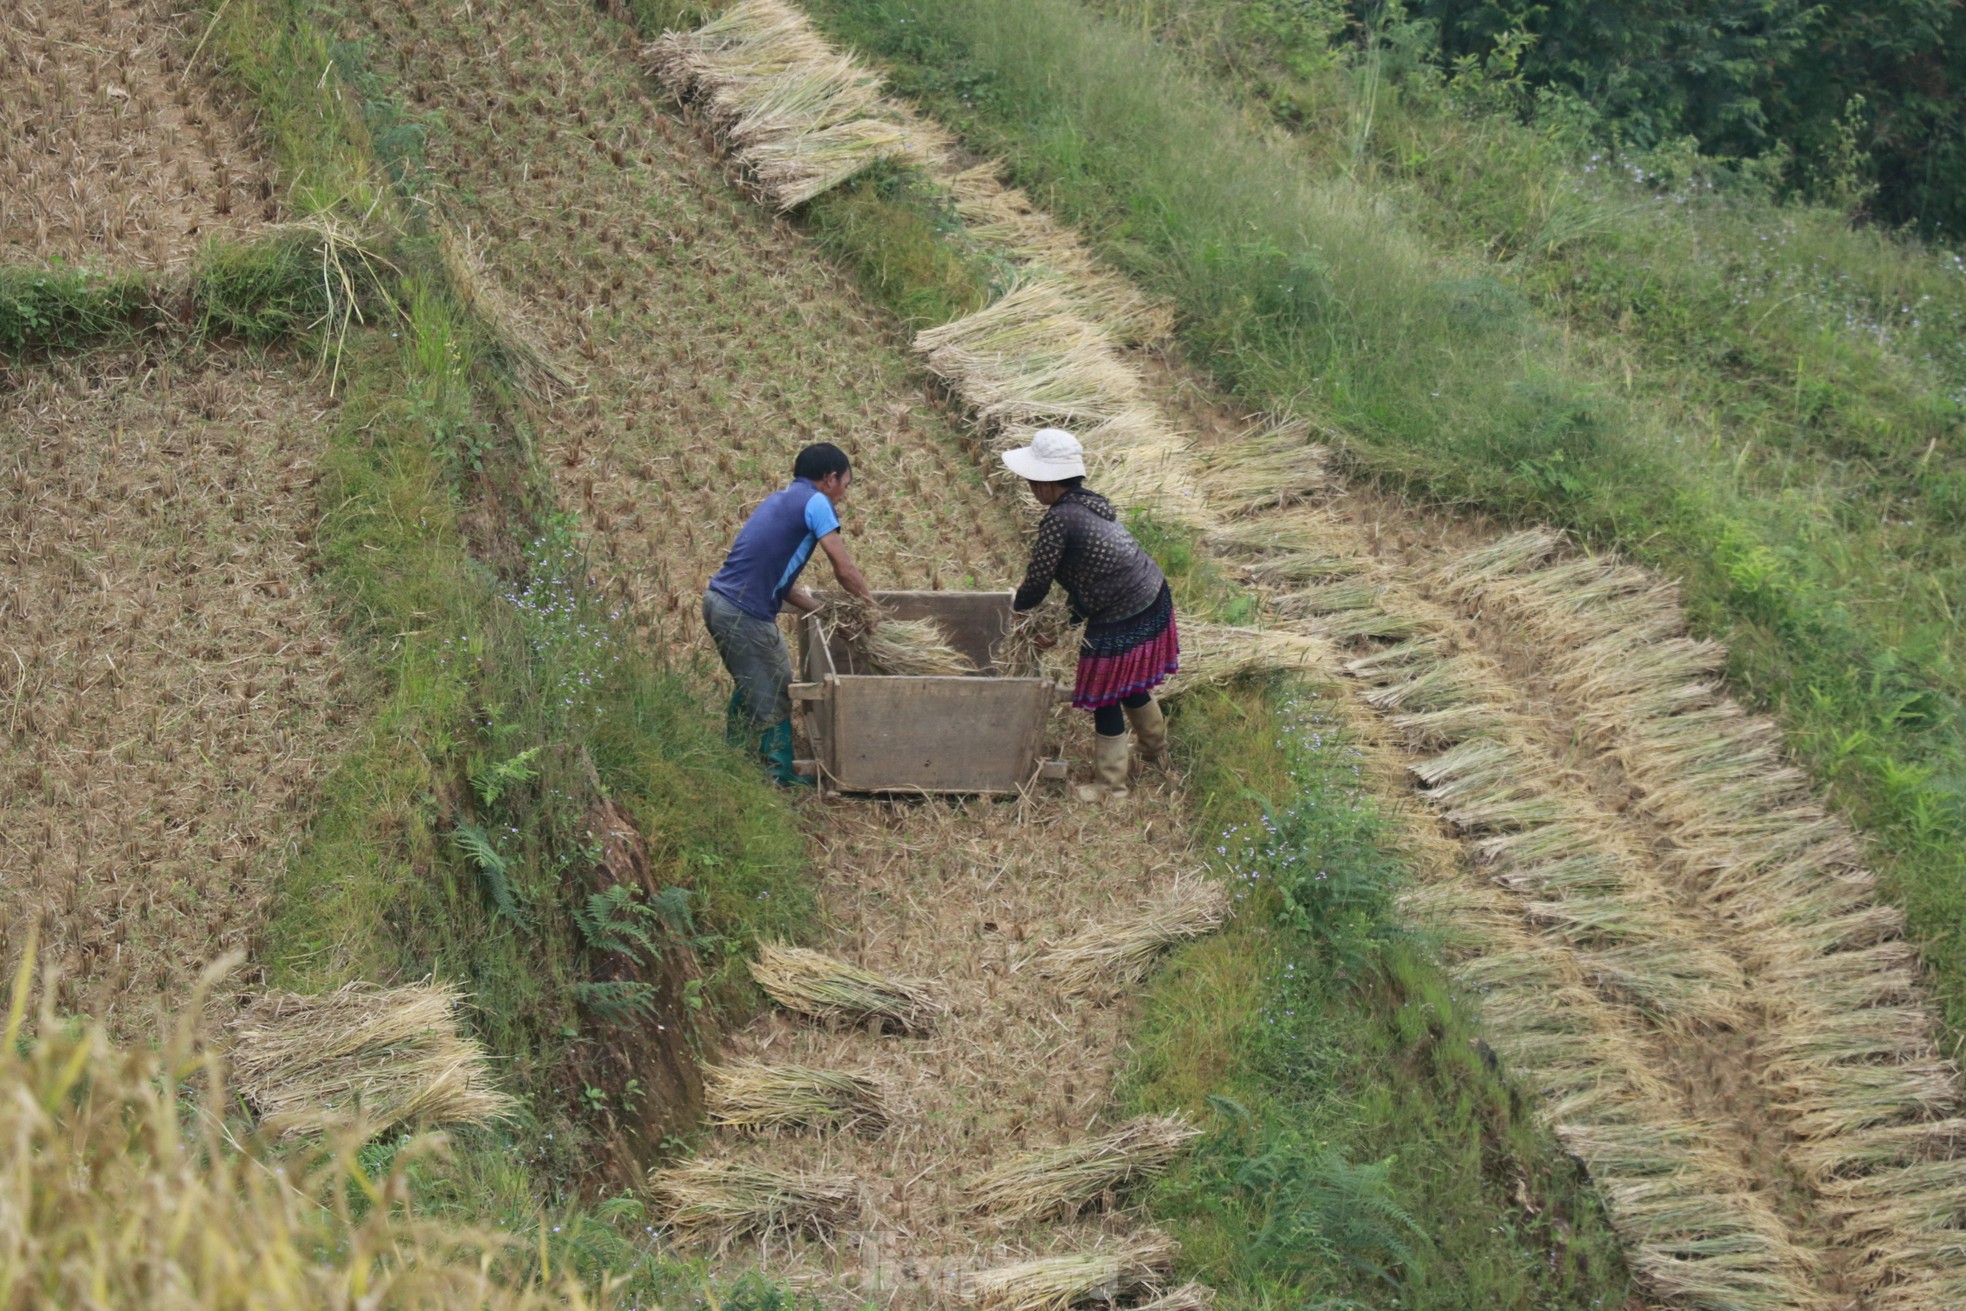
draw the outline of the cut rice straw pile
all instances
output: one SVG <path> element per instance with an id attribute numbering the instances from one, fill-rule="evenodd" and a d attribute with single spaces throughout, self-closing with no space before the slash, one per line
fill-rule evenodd
<path id="1" fill-rule="evenodd" d="M 1135 1304 L 1131 1311 L 1209 1311 L 1215 1305 L 1216 1293 L 1214 1289 L 1200 1283 L 1190 1282 Z"/>
<path id="2" fill-rule="evenodd" d="M 1181 669 L 1162 686 L 1161 696 L 1171 698 L 1200 687 L 1220 684 L 1254 672 L 1307 668 L 1333 662 L 1333 648 L 1325 639 L 1291 632 L 1205 623 L 1185 623 L 1180 626 Z"/>
<path id="3" fill-rule="evenodd" d="M 728 148 L 749 173 L 751 184 L 761 198 L 781 211 L 797 207 L 883 159 L 905 157 L 924 164 L 940 157 L 937 134 L 889 112 L 881 96 L 881 81 L 873 71 L 832 49 L 812 28 L 801 11 L 773 0 L 745 0 L 693 32 L 668 32 L 643 50 L 649 68 L 679 100 L 700 102 Z"/>
<path id="4" fill-rule="evenodd" d="M 856 665 L 875 673 L 893 676 L 967 676 L 979 672 L 973 662 L 950 643 L 946 629 L 933 619 L 898 620 L 888 616 L 880 607 L 850 595 L 832 602 L 839 630 L 844 632 Z"/>
<path id="5" fill-rule="evenodd" d="M 1098 985 L 1122 984 L 1142 978 L 1159 954 L 1174 943 L 1210 933 L 1223 923 L 1229 912 L 1229 896 L 1222 883 L 1194 876 L 1176 883 L 1160 895 L 1145 902 L 1129 917 L 1093 925 L 1048 948 L 1034 961 L 1039 972 L 1069 990 L 1079 991 Z"/>
<path id="6" fill-rule="evenodd" d="M 995 649 L 995 669 L 1002 677 L 1040 677 L 1048 674 L 1047 657 L 1049 653 L 1067 651 L 1077 645 L 1069 637 L 1072 627 L 1063 608 L 1053 603 L 1014 616 Z"/>
<path id="7" fill-rule="evenodd" d="M 943 177 L 968 234 L 1029 269 L 1056 274 L 1085 314 L 1109 330 L 1117 341 L 1130 345 L 1152 345 L 1172 336 L 1175 316 L 1170 306 L 1143 293 L 1130 279 L 1102 267 L 1075 232 L 1035 205 L 1023 191 L 1002 184 L 999 164 L 992 160 Z"/>
<path id="8" fill-rule="evenodd" d="M 704 1234 L 724 1243 L 747 1234 L 767 1236 L 804 1232 L 822 1236 L 857 1219 L 860 1205 L 859 1184 L 850 1176 L 787 1172 L 736 1160 L 699 1159 L 650 1172 L 648 1188 L 666 1223 L 680 1230 Z"/>
<path id="9" fill-rule="evenodd" d="M 473 246 L 468 228 L 460 236 L 447 224 L 438 229 L 438 248 L 451 292 L 461 303 L 461 307 L 486 329 L 520 385 L 533 396 L 546 399 L 573 386 L 576 380 L 524 318 L 516 302 L 499 287 Z"/>
<path id="10" fill-rule="evenodd" d="M 963 1280 L 960 1291 L 964 1300 L 988 1311 L 1060 1311 L 1092 1300 L 1112 1304 L 1128 1294 L 1144 1291 L 1152 1296 L 1171 1267 L 1176 1248 L 1172 1239 L 1151 1230 L 1133 1240 L 1104 1250 L 1044 1258 L 971 1274 Z"/>
<path id="11" fill-rule="evenodd" d="M 918 1033 L 930 1030 L 947 1008 L 926 985 L 875 973 L 818 952 L 779 943 L 762 944 L 750 972 L 765 992 L 786 1009 L 830 1022 L 893 1024 L 903 1032 Z"/>
<path id="12" fill-rule="evenodd" d="M 743 1064 L 704 1067 L 706 1108 L 712 1124 L 747 1130 L 824 1128 L 877 1134 L 888 1124 L 891 1113 L 881 1084 L 867 1075 L 792 1065 Z"/>
<path id="13" fill-rule="evenodd" d="M 1034 1220 L 1056 1215 L 1070 1216 L 1112 1191 L 1165 1169 L 1200 1132 L 1179 1116 L 1155 1117 L 1137 1118 L 1115 1131 L 1063 1147 L 1040 1149 L 1018 1154 L 973 1181 L 971 1208 L 1008 1220 Z"/>
<path id="14" fill-rule="evenodd" d="M 353 1121 L 374 1134 L 405 1121 L 425 1125 L 486 1122 L 508 1116 L 515 1103 L 491 1086 L 483 1047 L 460 1032 L 455 1013 L 463 997 L 451 984 L 427 982 L 396 988 L 354 982 L 326 995 L 268 993 L 253 1000 L 228 1027 L 234 1087 L 277 1133 L 290 1136 Z"/>
<path id="15" fill-rule="evenodd" d="M 980 311 L 919 333 L 914 341 L 930 369 L 944 380 L 984 423 L 1049 422 L 1071 425 L 1098 424 L 1140 411 L 1144 403 L 1142 383 L 1102 328 L 1079 315 L 1065 289 L 1055 279 L 1024 283 Z"/>
<path id="16" fill-rule="evenodd" d="M 1271 416 L 1244 434 L 1209 451 L 1200 461 L 1210 499 L 1231 515 L 1245 515 L 1285 507 L 1311 495 L 1331 490 L 1336 483 L 1328 468 L 1328 449 L 1312 441 L 1309 424 L 1298 418 Z"/>

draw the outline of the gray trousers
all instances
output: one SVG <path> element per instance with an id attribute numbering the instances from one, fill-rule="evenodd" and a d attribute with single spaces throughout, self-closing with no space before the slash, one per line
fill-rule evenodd
<path id="1" fill-rule="evenodd" d="M 757 728 L 768 729 L 788 719 L 791 708 L 789 689 L 792 673 L 788 646 L 777 624 L 750 616 L 717 591 L 705 590 L 702 615 L 724 665 L 734 679 L 741 702 Z"/>

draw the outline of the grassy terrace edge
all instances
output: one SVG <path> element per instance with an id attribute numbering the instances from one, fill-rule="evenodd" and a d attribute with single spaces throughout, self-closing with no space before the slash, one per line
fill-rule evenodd
<path id="1" fill-rule="evenodd" d="M 707 1276 L 655 1255 L 637 1223 L 641 1205 L 626 1193 L 592 1205 L 693 1122 L 693 1089 L 659 1085 L 629 1035 L 652 1008 L 679 1018 L 683 1033 L 751 1004 L 740 961 L 759 935 L 797 936 L 813 901 L 795 816 L 754 769 L 728 748 L 683 678 L 614 629 L 604 602 L 588 591 L 578 522 L 556 512 L 498 344 L 451 285 L 437 235 L 415 217 L 416 159 L 379 157 L 369 127 L 397 106 L 350 48 L 330 41 L 310 0 L 232 0 L 211 10 L 211 41 L 225 72 L 254 103 L 296 210 L 381 232 L 389 307 L 374 326 L 352 330 L 334 362 L 345 384 L 319 486 L 321 564 L 366 657 L 375 709 L 347 757 L 327 776 L 310 837 L 284 877 L 261 949 L 272 985 L 317 991 L 357 978 L 406 979 L 438 971 L 477 996 L 472 1018 L 527 1108 L 515 1126 L 457 1132 L 448 1162 L 415 1161 L 411 1177 L 429 1214 L 531 1235 L 546 1267 L 629 1277 L 628 1293 L 662 1297 Z M 591 898 L 617 887 L 618 870 L 593 831 L 598 814 L 631 821 L 650 876 L 599 913 Z M 577 913 L 626 921 L 641 952 L 594 949 Z M 365 1168 L 384 1170 L 407 1138 L 370 1144 Z M 779 1293 L 747 1283 L 730 1295 L 741 1305 L 779 1303 Z M 689 889 L 690 918 L 660 892 Z"/>
<path id="2" fill-rule="evenodd" d="M 1792 750 L 1868 836 L 1887 892 L 1906 909 L 1952 1031 L 1966 1031 L 1966 939 L 1951 931 L 1966 913 L 1966 723 L 1956 698 L 1957 670 L 1882 640 L 1846 594 L 1826 581 L 1787 512 L 1694 481 L 1646 449 L 1627 401 L 1567 355 L 1541 321 L 1438 269 L 1432 256 L 1392 223 L 1326 198 L 1304 211 L 1345 221 L 1306 233 L 1297 206 L 1318 196 L 1287 145 L 1145 37 L 1067 0 L 989 0 L 959 8 L 909 0 L 817 0 L 808 8 L 828 34 L 885 64 L 897 90 L 1011 168 L 1016 181 L 1094 235 L 1102 254 L 1180 304 L 1185 349 L 1250 406 L 1296 409 L 1335 433 L 1353 466 L 1423 504 L 1453 504 L 1518 521 L 1559 522 L 1596 545 L 1617 547 L 1681 580 L 1696 630 L 1729 643 L 1732 686 L 1782 719 Z"/>

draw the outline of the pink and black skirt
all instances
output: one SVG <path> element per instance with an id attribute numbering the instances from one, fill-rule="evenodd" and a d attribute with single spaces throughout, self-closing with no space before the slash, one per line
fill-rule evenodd
<path id="1" fill-rule="evenodd" d="M 1075 678 L 1072 706 L 1089 710 L 1119 703 L 1122 699 L 1156 687 L 1178 669 L 1179 642 L 1171 593 L 1164 582 L 1156 599 L 1148 608 L 1129 618 L 1108 623 L 1089 623 L 1084 632 Z"/>

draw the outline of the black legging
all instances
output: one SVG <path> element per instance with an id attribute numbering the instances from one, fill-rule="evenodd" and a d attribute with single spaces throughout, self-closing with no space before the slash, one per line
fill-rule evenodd
<path id="1" fill-rule="evenodd" d="M 1124 714 L 1122 707 L 1136 709 L 1147 705 L 1153 697 L 1150 691 L 1141 691 L 1125 697 L 1118 703 L 1097 707 L 1093 711 L 1096 732 L 1101 736 L 1113 737 L 1123 735 L 1127 730 Z"/>

